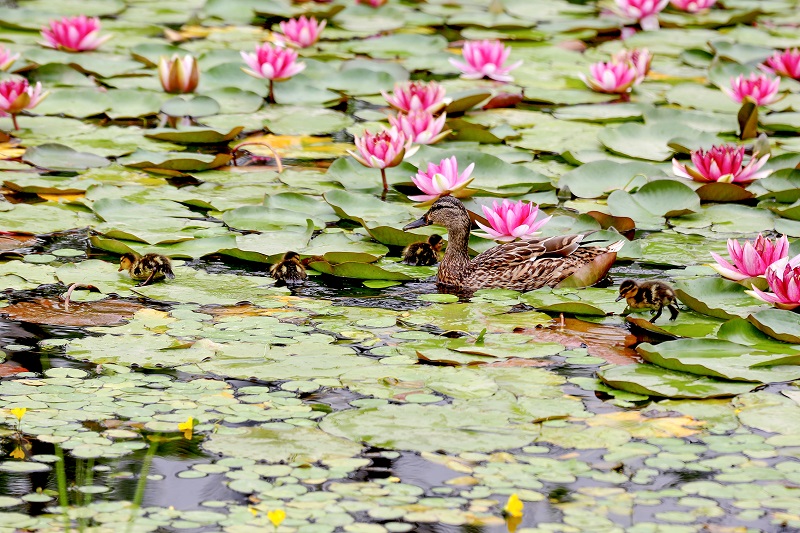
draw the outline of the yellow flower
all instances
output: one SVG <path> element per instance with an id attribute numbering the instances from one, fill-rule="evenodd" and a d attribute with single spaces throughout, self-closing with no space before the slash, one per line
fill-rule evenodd
<path id="1" fill-rule="evenodd" d="M 26 455 L 25 454 L 24 450 L 19 446 L 17 446 L 10 454 L 11 457 L 17 459 L 24 459 Z"/>
<path id="2" fill-rule="evenodd" d="M 192 435 L 194 423 L 194 419 L 192 417 L 188 417 L 185 423 L 178 423 L 178 430 L 184 432 L 184 438 L 188 440 L 192 440 Z"/>
<path id="3" fill-rule="evenodd" d="M 11 413 L 16 417 L 18 421 L 22 421 L 21 420 L 27 411 L 27 408 L 22 407 L 24 408 L 15 408 L 11 409 Z"/>
<path id="4" fill-rule="evenodd" d="M 518 518 L 523 516 L 524 505 L 516 493 L 512 493 L 509 497 L 507 502 L 504 508 L 504 511 L 508 516 Z"/>
<path id="5" fill-rule="evenodd" d="M 285 511 L 281 509 L 274 510 L 270 510 L 267 514 L 268 518 L 275 528 L 277 528 L 283 522 L 286 517 Z"/>

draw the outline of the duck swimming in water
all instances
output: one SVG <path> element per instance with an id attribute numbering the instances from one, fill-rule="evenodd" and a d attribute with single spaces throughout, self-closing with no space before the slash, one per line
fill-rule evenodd
<path id="1" fill-rule="evenodd" d="M 435 201 L 423 217 L 405 226 L 406 230 L 434 224 L 444 226 L 448 231 L 448 245 L 438 269 L 437 279 L 440 284 L 464 289 L 501 288 L 524 291 L 555 285 L 606 254 L 614 254 L 603 272 L 597 273 L 595 281 L 603 278 L 624 241 L 620 241 L 607 247 L 579 247 L 584 235 L 572 235 L 538 238 L 507 243 L 496 246 L 470 260 L 468 243 L 472 222 L 468 212 L 459 200 L 451 196 L 444 196 Z"/>
<path id="2" fill-rule="evenodd" d="M 289 284 L 302 283 L 307 277 L 307 273 L 301 261 L 298 253 L 293 251 L 286 252 L 281 260 L 274 264 L 270 271 L 270 276 L 275 279 Z"/>

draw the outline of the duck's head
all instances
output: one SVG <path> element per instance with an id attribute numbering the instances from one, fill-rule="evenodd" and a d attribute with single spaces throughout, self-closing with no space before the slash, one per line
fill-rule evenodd
<path id="1" fill-rule="evenodd" d="M 638 291 L 639 287 L 638 283 L 634 280 L 629 279 L 624 281 L 620 284 L 619 291 L 619 295 L 615 301 L 618 301 L 624 298 L 634 297 Z"/>
<path id="2" fill-rule="evenodd" d="M 449 231 L 453 228 L 464 227 L 468 230 L 471 225 L 471 220 L 467 211 L 460 200 L 452 196 L 443 196 L 435 201 L 421 218 L 405 226 L 403 229 L 406 230 L 434 224 L 446 227 Z"/>
<path id="3" fill-rule="evenodd" d="M 441 236 L 437 234 L 433 234 L 429 236 L 427 243 L 437 252 L 442 248 L 443 244 L 443 240 Z"/>
<path id="4" fill-rule="evenodd" d="M 118 271 L 129 270 L 134 264 L 138 259 L 136 255 L 130 252 L 123 254 L 120 258 L 120 263 Z"/>
<path id="5" fill-rule="evenodd" d="M 293 251 L 287 251 L 284 255 L 282 260 L 285 261 L 300 263 L 300 257 L 298 253 Z"/>

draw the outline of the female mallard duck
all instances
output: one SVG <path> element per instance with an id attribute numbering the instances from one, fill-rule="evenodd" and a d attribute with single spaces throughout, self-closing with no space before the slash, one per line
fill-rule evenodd
<path id="1" fill-rule="evenodd" d="M 289 284 L 300 283 L 307 278 L 307 274 L 305 268 L 301 262 L 299 254 L 293 251 L 287 251 L 284 255 L 282 259 L 275 264 L 270 270 L 270 276 L 275 279 Z"/>
<path id="2" fill-rule="evenodd" d="M 660 317 L 664 307 L 668 308 L 670 312 L 670 320 L 673 321 L 677 318 L 679 311 L 676 304 L 677 302 L 676 294 L 670 285 L 661 281 L 649 281 L 641 282 L 629 279 L 622 282 L 619 288 L 619 295 L 616 300 L 626 299 L 627 306 L 632 309 L 651 309 L 655 315 L 649 320 L 652 324 Z"/>
<path id="3" fill-rule="evenodd" d="M 430 266 L 435 264 L 439 261 L 438 254 L 444 244 L 441 236 L 437 234 L 432 234 L 427 241 L 417 242 L 408 245 L 403 251 L 402 257 L 404 263 L 416 266 Z"/>
<path id="4" fill-rule="evenodd" d="M 166 277 L 171 279 L 175 277 L 171 265 L 170 259 L 163 255 L 151 253 L 140 256 L 133 253 L 124 253 L 120 259 L 120 265 L 118 271 L 127 270 L 131 278 L 135 280 L 143 280 L 136 286 L 145 286 L 156 280 Z"/>
<path id="5" fill-rule="evenodd" d="M 511 242 L 496 246 L 480 254 L 471 260 L 468 251 L 468 241 L 472 222 L 466 209 L 459 200 L 451 196 L 444 196 L 435 201 L 422 218 L 405 226 L 404 230 L 435 224 L 446 227 L 448 231 L 448 245 L 438 269 L 437 279 L 440 284 L 466 289 L 501 288 L 523 291 L 533 290 L 545 286 L 553 286 L 607 254 L 615 254 L 621 247 L 624 240 L 607 247 L 579 247 L 583 235 L 570 235 Z M 595 277 L 597 281 L 605 275 L 605 270 Z M 610 258 L 606 271 L 613 262 L 615 256 Z"/>

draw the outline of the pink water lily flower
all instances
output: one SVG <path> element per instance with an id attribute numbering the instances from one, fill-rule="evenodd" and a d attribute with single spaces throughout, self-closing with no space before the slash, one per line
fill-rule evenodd
<path id="1" fill-rule="evenodd" d="M 442 131 L 444 127 L 446 119 L 446 113 L 441 115 L 437 118 L 428 112 L 420 110 L 414 110 L 407 114 L 400 113 L 396 116 L 389 116 L 389 123 L 398 130 L 403 132 L 408 140 L 416 144 L 433 144 L 441 140 L 449 134 L 451 130 Z"/>
<path id="2" fill-rule="evenodd" d="M 361 164 L 368 167 L 380 169 L 384 192 L 388 190 L 388 184 L 386 180 L 385 169 L 399 165 L 406 155 L 410 156 L 417 151 L 418 147 L 411 148 L 411 142 L 402 131 L 392 127 L 377 133 L 365 132 L 363 136 L 355 136 L 354 140 L 358 153 L 348 150 L 346 151 Z"/>
<path id="3" fill-rule="evenodd" d="M 717 0 L 671 0 L 670 2 L 672 6 L 680 10 L 692 13 L 696 13 L 710 9 L 715 4 Z"/>
<path id="4" fill-rule="evenodd" d="M 636 70 L 638 75 L 635 84 L 637 84 L 644 80 L 644 79 L 649 72 L 653 57 L 647 49 L 635 49 L 631 50 L 623 49 L 612 56 L 612 62 L 617 63 L 629 63 L 633 65 Z"/>
<path id="5" fill-rule="evenodd" d="M 441 196 L 451 195 L 457 197 L 464 197 L 469 195 L 465 189 L 474 178 L 470 177 L 475 165 L 471 163 L 459 175 L 457 158 L 454 156 L 441 160 L 439 164 L 429 163 L 426 171 L 420 169 L 416 175 L 412 177 L 412 182 L 425 194 L 421 195 L 408 196 L 412 201 L 421 202 L 425 205 L 431 203 Z"/>
<path id="6" fill-rule="evenodd" d="M 728 239 L 727 244 L 728 251 L 732 264 L 714 252 L 710 252 L 717 264 L 711 265 L 721 276 L 734 281 L 740 281 L 747 278 L 764 275 L 768 267 L 775 262 L 788 256 L 789 244 L 786 234 L 773 241 L 759 234 L 755 241 L 745 241 L 744 246 L 734 239 Z"/>
<path id="7" fill-rule="evenodd" d="M 375 8 L 382 6 L 382 5 L 386 4 L 387 0 L 355 0 L 357 4 L 365 4 Z"/>
<path id="8" fill-rule="evenodd" d="M 659 28 L 658 15 L 666 6 L 670 0 L 616 0 L 616 5 L 624 16 L 637 21 L 643 30 L 655 30 Z"/>
<path id="9" fill-rule="evenodd" d="M 485 77 L 502 82 L 511 82 L 514 78 L 508 73 L 522 64 L 521 60 L 506 66 L 504 65 L 508 59 L 512 49 L 503 45 L 500 41 L 484 40 L 480 41 L 468 41 L 464 43 L 462 53 L 464 62 L 451 58 L 450 63 L 462 71 L 462 77 L 466 79 L 479 79 Z"/>
<path id="10" fill-rule="evenodd" d="M 781 78 L 772 78 L 764 74 L 751 73 L 749 78 L 745 78 L 743 74 L 735 78 L 731 78 L 731 89 L 723 87 L 720 89 L 735 101 L 741 103 L 747 96 L 751 99 L 758 105 L 768 105 L 778 100 L 777 95 Z"/>
<path id="11" fill-rule="evenodd" d="M 766 64 L 759 66 L 763 71 L 780 76 L 792 78 L 796 80 L 800 80 L 800 51 L 797 47 L 792 49 L 781 52 L 776 52 L 764 62 Z"/>
<path id="12" fill-rule="evenodd" d="M 629 92 L 633 85 L 637 84 L 640 79 L 639 72 L 635 66 L 629 62 L 598 62 L 590 66 L 590 78 L 581 73 L 580 77 L 588 87 L 597 92 L 613 94 L 623 94 Z"/>
<path id="13" fill-rule="evenodd" d="M 11 55 L 13 54 L 1 45 L 0 46 L 0 71 L 7 71 L 16 60 L 20 57 L 19 53 Z"/>
<path id="14" fill-rule="evenodd" d="M 306 48 L 316 43 L 319 39 L 321 34 L 327 23 L 326 19 L 319 23 L 314 16 L 307 18 L 301 15 L 298 19 L 291 19 L 279 23 L 283 35 L 277 36 L 278 41 L 299 48 Z"/>
<path id="15" fill-rule="evenodd" d="M 169 93 L 192 93 L 197 87 L 199 80 L 199 71 L 197 61 L 192 55 L 186 55 L 182 59 L 176 54 L 169 59 L 165 56 L 161 56 L 159 60 L 158 72 L 160 81 L 164 90 Z"/>
<path id="16" fill-rule="evenodd" d="M 11 115 L 14 129 L 19 129 L 16 118 L 19 113 L 27 109 L 32 109 L 38 105 L 49 93 L 42 93 L 42 87 L 40 82 L 37 82 L 35 86 L 31 86 L 25 78 L 20 79 L 11 79 L 0 82 L 0 116 Z"/>
<path id="17" fill-rule="evenodd" d="M 298 56 L 296 51 L 288 48 L 276 47 L 268 43 L 255 47 L 255 53 L 239 52 L 250 69 L 241 69 L 246 73 L 255 77 L 269 80 L 269 92 L 267 98 L 269 102 L 274 102 L 274 82 L 286 80 L 303 71 L 306 67 L 305 63 L 297 62 Z"/>
<path id="18" fill-rule="evenodd" d="M 402 112 L 407 112 L 418 110 L 424 111 L 435 114 L 442 109 L 449 103 L 449 99 L 445 98 L 446 91 L 438 82 L 434 81 L 425 82 L 421 81 L 408 81 L 403 83 L 399 83 L 395 85 L 392 96 L 385 91 L 380 91 L 389 105 Z"/>
<path id="19" fill-rule="evenodd" d="M 800 255 L 791 259 L 785 257 L 775 262 L 766 269 L 765 276 L 771 293 L 764 292 L 754 286 L 747 293 L 763 301 L 782 309 L 791 310 L 800 306 Z"/>
<path id="20" fill-rule="evenodd" d="M 755 180 L 769 176 L 773 172 L 769 170 L 759 171 L 769 159 L 769 154 L 758 158 L 756 153 L 744 167 L 743 160 L 745 153 L 745 148 L 732 145 L 724 145 L 722 146 L 714 146 L 708 151 L 700 149 L 691 152 L 691 161 L 695 165 L 694 169 L 673 159 L 673 173 L 680 177 L 691 179 L 698 182 L 719 182 L 743 184 L 747 184 Z"/>
<path id="21" fill-rule="evenodd" d="M 512 202 L 505 198 L 499 206 L 495 199 L 491 207 L 481 206 L 490 227 L 476 221 L 478 226 L 489 234 L 492 239 L 503 242 L 510 242 L 519 238 L 528 239 L 537 234 L 539 229 L 553 217 L 546 217 L 540 220 L 536 220 L 539 210 L 536 204 L 519 201 Z"/>
<path id="22" fill-rule="evenodd" d="M 100 36 L 100 18 L 81 15 L 74 17 L 64 17 L 60 20 L 50 21 L 49 25 L 42 28 L 41 33 L 45 41 L 42 45 L 47 47 L 69 52 L 78 52 L 94 50 L 110 39 L 111 35 Z"/>

